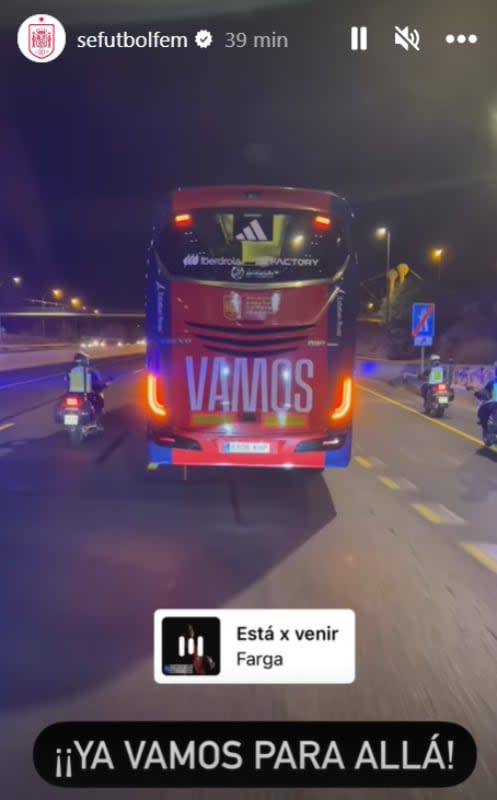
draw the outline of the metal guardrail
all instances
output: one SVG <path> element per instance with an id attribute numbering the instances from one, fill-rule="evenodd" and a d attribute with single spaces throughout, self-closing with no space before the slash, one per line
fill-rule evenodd
<path id="1" fill-rule="evenodd" d="M 469 390 L 481 388 L 495 378 L 495 368 L 490 365 L 453 365 L 451 373 L 451 384 Z M 404 365 L 401 371 L 401 380 L 419 380 L 420 369 L 418 364 L 413 363 Z"/>
<path id="2" fill-rule="evenodd" d="M 356 317 L 357 322 L 363 322 L 380 325 L 383 324 L 383 320 L 381 318 L 368 316 L 369 315 L 363 315 L 361 314 Z"/>
<path id="3" fill-rule="evenodd" d="M 41 317 L 52 318 L 56 317 L 79 318 L 118 318 L 141 319 L 145 318 L 145 312 L 109 312 L 99 311 L 99 313 L 78 311 L 78 312 L 62 310 L 24 311 L 8 311 L 0 309 L 0 317 Z M 382 321 L 380 318 L 363 315 L 359 315 L 356 321 L 380 325 Z"/>
<path id="4" fill-rule="evenodd" d="M 454 368 L 454 384 L 460 386 L 467 388 L 469 390 L 475 388 L 480 389 L 495 378 L 495 368 L 489 365 L 461 365 Z"/>
<path id="5" fill-rule="evenodd" d="M 29 317 L 58 318 L 62 317 L 75 318 L 90 318 L 94 319 L 107 318 L 117 318 L 140 319 L 145 317 L 144 312 L 99 312 L 98 315 L 93 312 L 50 311 L 2 311 L 0 308 L 0 318 L 7 317 Z"/>

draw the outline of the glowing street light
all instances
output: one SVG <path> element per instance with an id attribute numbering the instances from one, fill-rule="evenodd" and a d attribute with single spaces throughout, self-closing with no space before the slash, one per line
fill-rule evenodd
<path id="1" fill-rule="evenodd" d="M 99 315 L 100 314 L 100 310 L 98 309 L 94 309 L 94 313 L 95 315 Z"/>
<path id="2" fill-rule="evenodd" d="M 20 286 L 22 283 L 22 277 L 18 276 L 14 276 L 11 281 L 15 284 L 13 285 Z"/>
<path id="3" fill-rule="evenodd" d="M 430 252 L 430 258 L 433 262 L 437 264 L 438 272 L 438 279 L 440 282 L 441 272 L 441 265 L 443 258 L 445 252 L 443 248 L 433 248 Z"/>
<path id="4" fill-rule="evenodd" d="M 71 298 L 70 303 L 72 307 L 76 310 L 80 309 L 82 304 L 80 298 L 74 297 L 75 298 Z"/>
<path id="5" fill-rule="evenodd" d="M 56 288 L 50 289 L 45 292 L 41 300 L 41 304 L 46 304 L 47 300 L 47 296 L 51 296 L 54 300 L 58 301 L 62 299 L 63 295 L 63 290 Z"/>

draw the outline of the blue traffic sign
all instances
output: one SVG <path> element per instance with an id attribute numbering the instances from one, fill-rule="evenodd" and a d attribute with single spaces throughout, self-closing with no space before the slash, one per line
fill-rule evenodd
<path id="1" fill-rule="evenodd" d="M 435 304 L 431 303 L 416 303 L 412 305 L 412 335 L 414 338 L 421 337 L 428 337 L 433 340 L 435 333 Z"/>
<path id="2" fill-rule="evenodd" d="M 433 338 L 429 336 L 420 335 L 422 336 L 418 336 L 414 337 L 414 345 L 417 346 L 422 346 L 422 347 L 426 346 L 431 347 L 433 343 Z"/>

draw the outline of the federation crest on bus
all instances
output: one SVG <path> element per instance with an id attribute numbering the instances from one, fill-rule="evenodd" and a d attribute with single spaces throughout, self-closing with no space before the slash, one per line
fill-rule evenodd
<path id="1" fill-rule="evenodd" d="M 223 311 L 226 318 L 230 320 L 239 320 L 241 317 L 241 296 L 235 292 L 231 292 L 223 297 Z"/>

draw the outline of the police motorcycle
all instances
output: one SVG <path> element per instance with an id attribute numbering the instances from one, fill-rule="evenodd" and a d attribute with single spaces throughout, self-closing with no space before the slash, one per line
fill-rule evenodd
<path id="1" fill-rule="evenodd" d="M 444 371 L 440 364 L 440 360 L 439 356 L 433 355 L 430 360 L 431 364 L 428 377 L 429 382 L 425 384 L 424 393 L 424 412 L 429 416 L 439 418 L 443 417 L 447 408 L 454 398 L 454 392 L 452 388 L 448 383 L 444 381 Z"/>
<path id="2" fill-rule="evenodd" d="M 439 418 L 443 417 L 446 410 L 453 397 L 453 393 L 448 384 L 444 383 L 439 383 L 441 384 L 430 385 L 427 390 L 424 402 L 424 410 L 427 415 Z"/>
<path id="3" fill-rule="evenodd" d="M 482 433 L 483 442 L 486 447 L 492 447 L 497 445 L 497 403 L 493 403 L 487 392 L 483 390 L 479 390 L 473 394 L 480 403 L 479 409 L 487 403 L 492 404 L 488 419 L 486 432 Z"/>
<path id="4" fill-rule="evenodd" d="M 77 446 L 82 444 L 88 438 L 104 431 L 102 421 L 104 405 L 104 391 L 113 380 L 109 377 L 104 381 L 92 382 L 91 391 L 86 390 L 80 391 L 68 391 L 58 402 L 55 411 L 55 423 L 63 425 L 69 436 L 71 443 Z M 83 365 L 84 369 L 90 371 L 88 362 L 77 354 L 75 361 L 75 365 Z M 89 388 L 85 374 L 85 389 Z"/>

